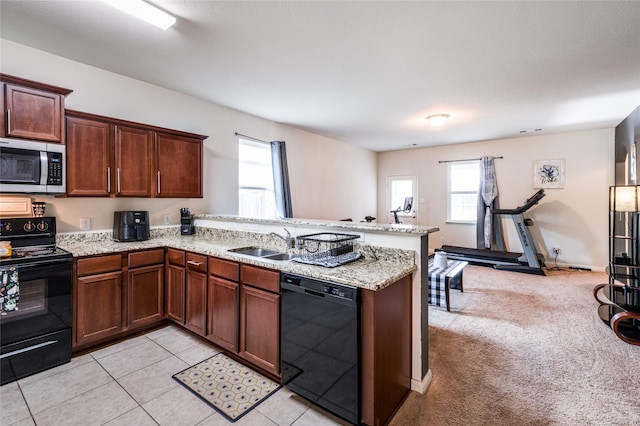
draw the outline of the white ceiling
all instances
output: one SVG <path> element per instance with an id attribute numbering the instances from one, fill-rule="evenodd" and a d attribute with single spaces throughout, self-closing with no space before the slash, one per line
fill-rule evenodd
<path id="1" fill-rule="evenodd" d="M 640 1 L 493 2 L 387 1 L 150 1 L 179 18 L 173 28 L 163 31 L 97 1 L 0 1 L 0 37 L 201 98 L 274 121 L 284 123 L 376 151 L 400 149 L 521 136 L 520 130 L 542 128 L 537 134 L 614 127 L 640 104 Z M 448 123 L 440 128 L 429 127 L 423 117 L 440 112 L 452 114 Z"/>

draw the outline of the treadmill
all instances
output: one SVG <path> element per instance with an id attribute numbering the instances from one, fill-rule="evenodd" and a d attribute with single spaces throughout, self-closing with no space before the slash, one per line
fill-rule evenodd
<path id="1" fill-rule="evenodd" d="M 510 216 L 514 222 L 524 253 L 517 253 L 484 249 L 469 248 L 445 245 L 439 250 L 447 253 L 447 258 L 466 261 L 472 264 L 484 266 L 492 266 L 496 269 L 513 271 L 539 275 L 545 275 L 543 270 L 544 264 L 544 257 L 537 251 L 533 237 L 529 229 L 533 224 L 533 220 L 522 215 L 540 201 L 545 196 L 544 189 L 540 190 L 527 199 L 523 205 L 512 209 L 496 209 L 491 211 L 495 215 L 501 215 Z"/>

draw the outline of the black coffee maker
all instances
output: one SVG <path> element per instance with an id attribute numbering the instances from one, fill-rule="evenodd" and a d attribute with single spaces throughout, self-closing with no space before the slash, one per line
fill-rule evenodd
<path id="1" fill-rule="evenodd" d="M 195 232 L 195 228 L 193 224 L 193 219 L 190 213 L 188 208 L 181 208 L 180 212 L 181 216 L 181 226 L 180 231 L 181 235 L 193 235 Z"/>
<path id="2" fill-rule="evenodd" d="M 113 236 L 113 240 L 120 242 L 128 242 L 143 241 L 149 239 L 150 234 L 149 219 L 149 215 L 148 211 L 114 211 Z"/>

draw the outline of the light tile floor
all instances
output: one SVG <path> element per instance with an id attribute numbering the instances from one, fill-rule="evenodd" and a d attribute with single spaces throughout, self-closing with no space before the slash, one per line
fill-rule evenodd
<path id="1" fill-rule="evenodd" d="M 212 426 L 232 424 L 216 411 L 173 380 L 172 375 L 220 352 L 216 347 L 173 325 L 165 327 L 74 358 L 69 363 L 0 387 L 0 425 L 57 425 L 107 425 L 111 426 L 122 425 Z M 348 425 L 344 421 L 314 406 L 285 388 L 281 388 L 271 397 L 233 424 L 241 426 L 297 426 Z"/>

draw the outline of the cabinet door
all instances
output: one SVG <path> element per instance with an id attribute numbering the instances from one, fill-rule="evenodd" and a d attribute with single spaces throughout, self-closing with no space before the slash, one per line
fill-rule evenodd
<path id="1" fill-rule="evenodd" d="M 112 126 L 107 123 L 68 116 L 66 120 L 67 130 L 67 196 L 109 196 L 112 185 L 111 150 Z"/>
<path id="2" fill-rule="evenodd" d="M 120 332 L 123 327 L 122 306 L 123 284 L 123 275 L 120 271 L 101 274 L 91 275 L 77 278 L 77 322 L 76 339 L 78 344 L 89 342 L 114 335 Z"/>
<path id="3" fill-rule="evenodd" d="M 115 149 L 116 156 L 115 185 L 115 192 L 117 196 L 147 197 L 151 197 L 151 175 L 152 171 L 151 152 L 153 137 L 153 131 L 121 126 L 116 126 Z"/>
<path id="4" fill-rule="evenodd" d="M 128 273 L 128 319 L 127 323 L 129 327 L 135 327 L 159 321 L 163 318 L 163 281 L 164 277 L 163 270 L 163 265 L 155 265 L 140 268 L 130 269 Z"/>
<path id="5" fill-rule="evenodd" d="M 279 295 L 248 286 L 242 284 L 241 291 L 240 351 L 240 355 L 253 364 L 273 374 L 279 374 L 279 335 L 280 323 L 279 312 Z"/>
<path id="6" fill-rule="evenodd" d="M 177 136 L 161 133 L 157 133 L 156 146 L 156 161 L 157 169 L 155 179 L 155 193 L 157 197 L 202 198 L 202 139 Z"/>
<path id="7" fill-rule="evenodd" d="M 172 320 L 180 324 L 185 324 L 185 318 L 184 314 L 185 308 L 185 268 L 177 265 L 167 264 L 167 293 L 166 297 L 167 305 L 167 317 Z"/>
<path id="8" fill-rule="evenodd" d="M 186 309 L 185 326 L 191 330 L 203 336 L 205 335 L 206 319 L 206 301 L 207 279 L 206 274 L 198 272 L 187 270 L 186 275 Z"/>
<path id="9" fill-rule="evenodd" d="M 6 102 L 6 134 L 10 136 L 15 137 L 45 141 L 59 142 L 63 141 L 62 122 L 62 116 L 64 97 L 58 94 L 11 84 L 5 84 Z"/>
<path id="10" fill-rule="evenodd" d="M 239 283 L 212 276 L 209 277 L 208 302 L 208 319 L 207 338 L 224 348 L 236 352 L 238 351 L 239 298 Z"/>

